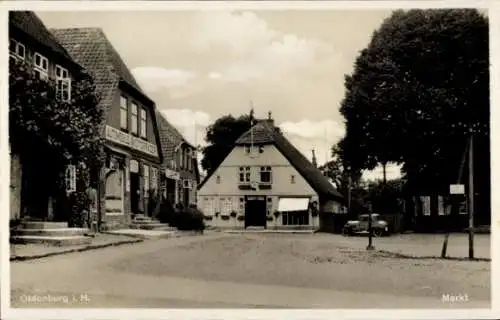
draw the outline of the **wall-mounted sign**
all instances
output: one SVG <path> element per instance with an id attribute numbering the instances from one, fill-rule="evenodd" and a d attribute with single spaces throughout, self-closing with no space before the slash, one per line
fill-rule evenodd
<path id="1" fill-rule="evenodd" d="M 179 180 L 180 178 L 180 173 L 170 169 L 165 169 L 165 174 L 166 178 L 174 180 Z"/>
<path id="2" fill-rule="evenodd" d="M 106 131 L 105 136 L 107 140 L 123 145 L 142 152 L 154 156 L 158 157 L 158 151 L 156 145 L 133 136 L 108 125 L 106 125 Z"/>
<path id="3" fill-rule="evenodd" d="M 464 194 L 465 192 L 465 188 L 463 184 L 456 184 L 454 185 L 450 185 L 450 194 Z"/>
<path id="4" fill-rule="evenodd" d="M 137 160 L 130 160 L 130 172 L 133 173 L 138 173 L 139 171 L 139 164 Z"/>

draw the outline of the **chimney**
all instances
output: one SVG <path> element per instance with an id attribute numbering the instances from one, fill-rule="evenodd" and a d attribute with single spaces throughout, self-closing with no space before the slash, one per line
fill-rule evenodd
<path id="1" fill-rule="evenodd" d="M 317 161 L 315 153 L 315 151 L 316 150 L 312 149 L 312 162 L 313 166 L 317 168 L 318 167 L 317 165 Z"/>
<path id="2" fill-rule="evenodd" d="M 274 119 L 272 118 L 272 114 L 270 110 L 268 113 L 268 118 L 265 120 L 267 124 L 271 126 L 272 127 L 274 127 Z"/>

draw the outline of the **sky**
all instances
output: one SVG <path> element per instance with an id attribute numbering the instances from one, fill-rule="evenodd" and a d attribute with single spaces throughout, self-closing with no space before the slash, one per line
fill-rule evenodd
<path id="1" fill-rule="evenodd" d="M 235 11 L 211 10 L 207 11 L 188 11 L 94 12 L 90 11 L 54 12 L 40 11 L 36 13 L 49 28 L 100 27 L 124 60 L 140 85 L 170 122 L 193 144 L 204 146 L 205 128 L 219 117 L 229 114 L 236 116 L 247 114 L 253 104 L 256 117 L 265 118 L 271 112 L 276 124 L 281 128 L 287 138 L 310 160 L 314 148 L 320 165 L 330 159 L 330 149 L 345 133 L 344 120 L 338 111 L 344 95 L 344 76 L 352 72 L 354 62 L 360 51 L 368 45 L 372 34 L 392 12 L 388 10 L 339 10 Z M 369 179 L 380 178 L 382 171 L 378 168 L 364 176 Z M 399 176 L 399 168 L 388 167 L 388 178 Z"/>

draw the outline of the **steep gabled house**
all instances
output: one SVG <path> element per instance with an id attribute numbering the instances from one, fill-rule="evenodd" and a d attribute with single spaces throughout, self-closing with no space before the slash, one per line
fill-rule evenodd
<path id="1" fill-rule="evenodd" d="M 58 98 L 69 101 L 71 97 L 71 88 L 72 80 L 82 72 L 83 68 L 75 62 L 65 49 L 49 31 L 35 13 L 28 11 L 9 11 L 9 54 L 10 60 L 24 61 L 27 67 L 43 80 L 55 80 L 58 92 Z M 40 168 L 23 167 L 19 155 L 11 153 L 11 168 L 10 201 L 11 205 L 10 216 L 11 220 L 32 218 L 36 220 L 53 220 L 53 195 L 49 194 L 46 180 L 34 178 L 33 170 L 40 172 Z M 33 105 L 25 105 L 26 108 L 41 107 Z"/>
<path id="2" fill-rule="evenodd" d="M 238 138 L 233 149 L 216 169 L 203 180 L 198 189 L 198 203 L 209 221 L 208 224 L 219 227 L 245 227 L 254 226 L 267 227 L 268 224 L 277 228 L 315 228 L 319 226 L 318 216 L 314 213 L 333 214 L 343 212 L 344 198 L 320 171 L 277 130 L 271 118 L 257 122 L 251 129 Z"/>
<path id="3" fill-rule="evenodd" d="M 199 182 L 199 173 L 197 157 L 196 153 L 197 149 L 186 141 L 180 132 L 172 125 L 168 121 L 160 112 L 157 112 L 157 118 L 163 156 L 163 173 L 161 177 L 162 193 L 167 200 L 173 205 L 180 204 L 184 207 L 191 205 L 195 205 L 197 200 L 196 193 Z"/>
<path id="4" fill-rule="evenodd" d="M 88 70 L 93 77 L 96 84 L 96 89 L 101 98 L 100 104 L 105 111 L 106 122 L 102 132 L 106 139 L 107 160 L 100 187 L 99 205 L 100 219 L 103 227 L 109 229 L 127 227 L 135 215 L 147 213 L 149 196 L 151 191 L 156 192 L 159 188 L 159 176 L 162 160 L 162 156 L 156 118 L 155 104 L 142 90 L 120 56 L 101 29 L 97 28 L 73 28 L 69 29 L 52 29 L 51 31 L 73 58 Z"/>

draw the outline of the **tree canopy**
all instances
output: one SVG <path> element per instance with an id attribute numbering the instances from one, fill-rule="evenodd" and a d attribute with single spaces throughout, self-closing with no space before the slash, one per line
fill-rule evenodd
<path id="1" fill-rule="evenodd" d="M 218 167 L 234 146 L 234 142 L 245 132 L 251 128 L 251 119 L 249 115 L 244 115 L 236 118 L 231 115 L 226 115 L 219 118 L 207 128 L 205 140 L 208 144 L 208 145 L 202 149 L 203 157 L 201 164 L 203 169 L 210 173 L 213 170 Z"/>
<path id="2" fill-rule="evenodd" d="M 403 170 L 408 179 L 420 188 L 443 187 L 456 182 L 459 165 L 470 132 L 474 132 L 476 147 L 476 164 L 489 178 L 489 77 L 488 21 L 486 17 L 472 9 L 435 9 L 423 10 L 396 11 L 375 31 L 369 44 L 358 56 L 353 73 L 345 79 L 346 94 L 341 106 L 341 114 L 346 118 L 346 130 L 345 143 L 349 150 L 345 156 L 353 165 L 361 169 L 371 169 L 378 163 L 394 162 L 403 164 Z"/>
<path id="3" fill-rule="evenodd" d="M 99 99 L 95 92 L 95 86 L 90 76 L 84 72 L 76 75 L 72 82 L 71 95 L 70 101 L 63 101 L 57 97 L 55 81 L 41 81 L 23 61 L 11 61 L 9 72 L 9 139 L 12 152 L 19 154 L 23 162 L 33 160 L 34 165 L 39 164 L 43 171 L 60 173 L 68 163 L 84 163 L 88 167 L 99 167 L 102 163 L 104 154 L 102 149 L 103 145 L 102 133 L 99 129 L 103 123 L 103 111 L 98 105 Z"/>
<path id="4" fill-rule="evenodd" d="M 249 114 L 245 114 L 236 118 L 231 115 L 225 115 L 219 118 L 207 128 L 205 140 L 209 144 L 202 149 L 203 157 L 201 162 L 202 168 L 209 173 L 220 165 L 224 159 L 230 152 L 234 146 L 235 141 L 244 133 L 250 129 L 253 122 L 259 120 L 254 118 L 253 110 L 251 110 Z"/>

